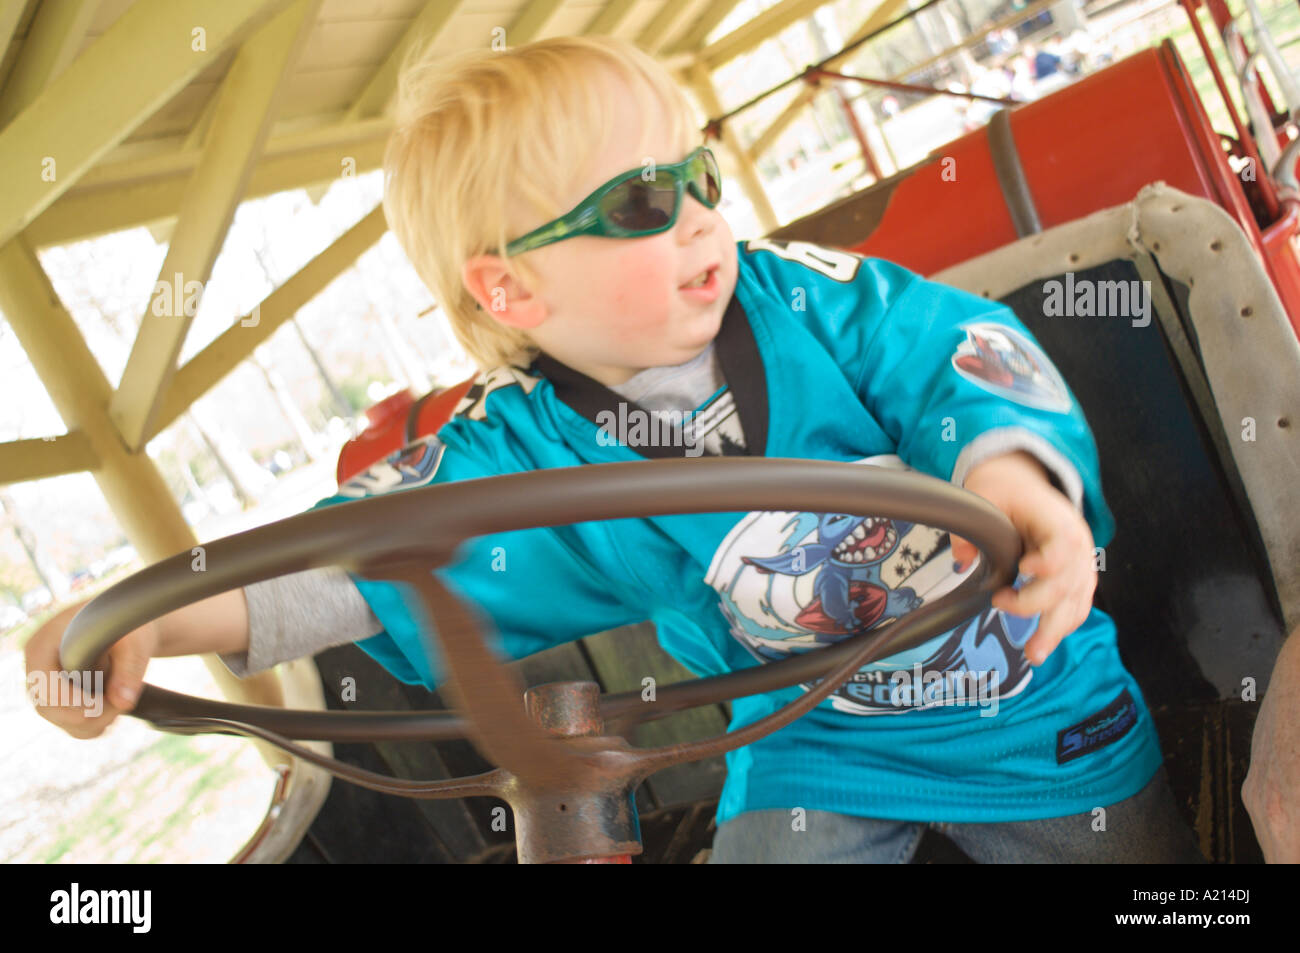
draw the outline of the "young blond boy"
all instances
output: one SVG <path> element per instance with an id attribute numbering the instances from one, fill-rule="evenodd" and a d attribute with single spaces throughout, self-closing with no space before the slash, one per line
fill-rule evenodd
<path id="1" fill-rule="evenodd" d="M 717 207 L 721 182 L 690 104 L 656 62 L 629 44 L 605 38 L 561 38 L 449 60 L 417 56 L 404 72 L 396 127 L 386 157 L 385 209 L 392 228 L 483 374 L 448 425 L 345 485 L 317 507 L 413 486 L 539 468 L 703 453 L 809 457 L 913 468 L 964 485 L 1004 511 L 1023 536 L 1022 585 L 997 593 L 992 611 L 908 653 L 875 663 L 804 719 L 729 756 L 714 861 L 907 861 L 928 824 L 944 831 L 977 860 L 1201 860 L 1165 785 L 1156 735 L 1138 687 L 1119 662 L 1112 622 L 1092 606 L 1094 534 L 1104 543 L 1114 529 L 1099 488 L 1095 447 L 1077 403 L 1025 328 L 1007 308 L 919 278 L 896 264 L 802 243 L 736 242 Z M 924 527 L 863 515 L 750 513 L 679 516 L 519 532 L 470 542 L 456 564 L 440 572 L 493 618 L 507 652 L 515 657 L 613 626 L 652 617 L 664 647 L 701 675 L 761 664 L 882 624 L 951 589 L 976 556 L 973 546 Z M 328 569 L 258 584 L 173 612 L 114 646 L 109 708 L 99 717 L 46 708 L 43 715 L 79 737 L 92 737 L 133 704 L 149 656 L 217 651 L 238 675 L 353 640 L 406 682 L 437 683 L 402 588 Z M 985 677 L 978 707 L 923 693 L 920 672 Z M 28 669 L 53 670 L 68 609 L 33 637 Z M 736 701 L 732 728 L 754 721 L 801 690 Z M 494 550 L 508 552 L 511 571 L 493 572 Z"/>

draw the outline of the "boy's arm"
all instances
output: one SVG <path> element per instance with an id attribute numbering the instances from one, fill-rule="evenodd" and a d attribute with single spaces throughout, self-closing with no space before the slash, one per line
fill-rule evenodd
<path id="1" fill-rule="evenodd" d="M 867 407 L 897 443 L 899 457 L 918 469 L 965 486 L 973 469 L 984 461 L 1025 451 L 1043 465 L 1052 483 L 1080 509 L 1098 543 L 1106 544 L 1113 534 L 1113 519 L 1102 495 L 1096 445 L 1082 411 L 1065 382 L 1032 335 L 1008 306 L 913 275 L 890 300 L 866 347 L 856 389 Z"/>
<path id="2" fill-rule="evenodd" d="M 1042 464 L 1031 455 L 1022 451 L 987 459 L 971 470 L 964 487 L 988 499 L 1007 515 L 1026 544 L 1018 569 L 1022 575 L 1033 579 L 1021 588 L 1006 587 L 993 595 L 993 607 L 1020 617 L 1040 616 L 1035 632 L 1023 650 L 1031 664 L 1040 665 L 1065 636 L 1077 629 L 1089 616 L 1097 583 L 1092 532 L 1077 509 L 1052 485 Z M 960 537 L 952 536 L 953 560 L 964 566 L 976 557 L 976 547 Z"/>
<path id="3" fill-rule="evenodd" d="M 1010 519 L 1022 538 L 1025 550 L 1018 568 L 1025 585 L 1005 588 L 994 595 L 993 606 L 1020 617 L 1038 616 L 1036 630 L 1024 650 L 1031 664 L 1039 664 L 1090 615 L 1097 579 L 1093 547 L 1113 536 L 1113 520 L 1101 492 L 1097 448 L 1082 412 L 1060 374 L 1009 307 L 914 276 L 889 304 L 868 346 L 857 389 L 865 404 L 897 442 L 899 457 L 919 470 L 947 478 L 993 502 Z M 971 545 L 957 537 L 953 542 L 954 557 L 964 565 L 975 555 Z"/>
<path id="4" fill-rule="evenodd" d="M 1018 592 L 1007 588 L 995 595 L 994 605 L 1018 616 L 1042 615 L 1037 633 L 1025 648 L 1031 661 L 1040 661 L 1088 616 L 1097 579 L 1092 559 L 1094 542 L 1103 545 L 1113 536 L 1113 519 L 1102 495 L 1096 447 L 1084 416 L 1058 371 L 1009 307 L 927 279 L 893 263 L 808 243 L 747 242 L 747 262 L 781 299 L 805 302 L 808 328 L 836 358 L 864 405 L 894 443 L 899 457 L 919 471 L 955 482 L 991 500 L 1012 520 L 1026 545 L 1020 571 L 1036 578 Z M 974 555 L 969 543 L 955 538 L 954 553 L 960 563 Z"/>
<path id="5" fill-rule="evenodd" d="M 135 708 L 150 658 L 217 652 L 239 651 L 248 647 L 248 617 L 242 589 L 216 595 L 162 616 L 122 636 L 93 667 L 111 671 L 105 688 L 107 699 L 98 699 L 99 704 L 66 705 L 60 693 L 33 692 L 32 701 L 39 715 L 77 738 L 96 738 L 122 713 Z M 24 652 L 29 687 L 50 684 L 60 671 L 59 649 L 66 627 L 88 601 L 88 597 L 59 611 L 28 639 Z"/>
<path id="6" fill-rule="evenodd" d="M 1011 308 L 913 275 L 890 303 L 868 346 L 857 389 L 867 407 L 897 442 L 899 457 L 918 469 L 953 481 L 993 502 L 1014 523 L 1026 550 L 1018 567 L 1025 585 L 996 592 L 992 605 L 1018 617 L 1040 617 L 1024 652 L 1032 664 L 1039 664 L 1089 616 L 1097 583 L 1093 546 L 1110 542 L 1114 522 L 1102 495 L 1096 445 L 1081 410 L 1060 374 Z M 974 548 L 958 537 L 953 544 L 954 557 L 963 564 L 974 556 Z"/>
<path id="7" fill-rule="evenodd" d="M 898 456 L 915 469 L 963 485 L 974 467 L 987 460 L 1023 451 L 1033 455 L 1046 469 L 1052 482 L 1081 509 L 1098 543 L 1104 545 L 1113 536 L 1113 519 L 1102 497 L 1096 447 L 1084 415 L 1058 372 L 1010 307 L 927 279 L 897 264 L 809 243 L 756 240 L 741 244 L 746 266 L 784 305 L 800 312 L 806 327 L 834 357 L 865 406 L 896 445 Z"/>
<path id="8" fill-rule="evenodd" d="M 156 620 L 158 639 L 157 657 L 166 657 L 210 653 L 231 653 L 247 651 L 249 642 L 249 618 L 243 588 L 218 594 L 173 611 Z"/>
<path id="9" fill-rule="evenodd" d="M 247 638 L 241 650 L 223 653 L 221 657 L 228 669 L 239 678 L 258 673 L 285 661 L 314 655 L 329 648 L 379 634 L 383 627 L 345 571 L 335 565 L 287 575 L 249 585 L 242 590 L 247 606 Z"/>
<path id="10" fill-rule="evenodd" d="M 450 564 L 433 571 L 441 582 L 483 620 L 485 636 L 498 654 L 512 660 L 585 636 L 649 618 L 645 596 L 623 571 L 609 531 L 603 523 L 587 523 L 583 533 L 574 526 L 542 527 L 498 533 L 465 540 Z M 394 453 L 311 508 L 315 509 L 390 492 L 404 492 L 421 486 L 521 472 L 526 462 L 509 457 L 509 444 L 498 440 L 500 427 L 495 421 L 466 421 L 462 427 L 456 420 L 442 430 Z M 443 677 L 435 643 L 423 623 L 423 605 L 408 585 L 347 573 L 383 630 L 357 644 L 401 681 L 434 689 Z M 528 410 L 510 402 L 527 400 L 520 389 L 505 387 L 489 395 L 499 413 L 524 415 Z"/>

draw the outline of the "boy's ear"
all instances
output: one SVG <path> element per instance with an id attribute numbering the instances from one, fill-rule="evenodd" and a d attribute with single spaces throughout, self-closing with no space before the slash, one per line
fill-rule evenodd
<path id="1" fill-rule="evenodd" d="M 517 328 L 534 328 L 544 321 L 548 312 L 544 301 L 524 286 L 501 257 L 484 254 L 467 259 L 462 270 L 462 277 L 465 287 L 479 303 L 481 310 L 503 324 Z"/>

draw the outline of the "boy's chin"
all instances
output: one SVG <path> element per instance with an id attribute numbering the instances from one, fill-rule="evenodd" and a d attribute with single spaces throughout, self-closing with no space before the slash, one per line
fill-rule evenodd
<path id="1" fill-rule="evenodd" d="M 678 356 L 676 360 L 667 360 L 663 363 L 679 364 L 687 362 L 695 358 L 716 340 L 720 325 L 716 325 L 708 329 L 703 330 L 698 334 L 683 338 L 674 350 Z"/>

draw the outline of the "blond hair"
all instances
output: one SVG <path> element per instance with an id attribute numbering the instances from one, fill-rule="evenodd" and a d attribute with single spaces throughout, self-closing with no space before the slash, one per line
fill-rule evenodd
<path id="1" fill-rule="evenodd" d="M 633 107 L 652 118 L 656 98 L 668 121 L 670 140 L 688 150 L 703 142 L 695 109 L 673 79 L 651 56 L 628 41 L 606 36 L 552 37 L 503 51 L 483 50 L 448 57 L 435 54 L 429 45 L 413 48 L 401 70 L 393 130 L 384 156 L 385 188 L 383 202 L 387 221 L 414 267 L 448 317 L 454 333 L 471 358 L 483 369 L 509 364 L 527 365 L 538 350 L 524 331 L 501 324 L 483 310 L 461 281 L 464 262 L 480 253 L 505 257 L 525 284 L 534 288 L 539 274 L 521 258 L 509 258 L 504 250 L 509 241 L 569 211 L 556 203 L 565 196 L 597 187 L 588 178 L 615 110 Z M 624 79 L 635 99 L 633 104 L 613 103 L 600 74 L 601 67 Z"/>

